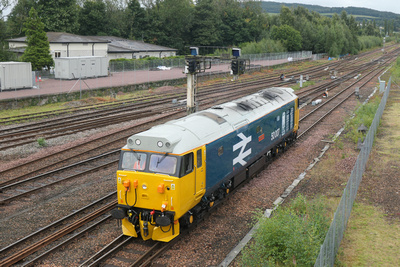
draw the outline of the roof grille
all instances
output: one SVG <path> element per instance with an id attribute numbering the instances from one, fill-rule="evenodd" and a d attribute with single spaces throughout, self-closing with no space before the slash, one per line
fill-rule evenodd
<path id="1" fill-rule="evenodd" d="M 225 123 L 226 121 L 225 119 L 216 114 L 209 112 L 200 112 L 202 113 L 198 113 L 198 115 L 201 115 L 209 118 L 213 120 L 219 124 Z"/>
<path id="2" fill-rule="evenodd" d="M 277 97 L 279 96 L 275 93 L 270 91 L 263 91 L 262 93 L 262 97 L 264 97 L 266 99 L 271 100 L 275 100 L 276 96 Z"/>

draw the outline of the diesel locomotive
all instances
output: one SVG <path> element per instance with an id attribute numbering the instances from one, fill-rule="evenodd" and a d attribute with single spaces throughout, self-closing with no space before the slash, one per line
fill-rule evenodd
<path id="1" fill-rule="evenodd" d="M 230 191 L 262 169 L 267 159 L 275 155 L 296 139 L 299 123 L 298 98 L 291 88 L 271 87 L 260 91 L 254 94 L 201 111 L 176 120 L 170 121 L 129 137 L 126 144 L 121 150 L 119 165 L 117 172 L 117 185 L 118 203 L 116 208 L 111 211 L 112 217 L 122 220 L 122 230 L 124 235 L 167 242 L 179 235 L 181 227 L 185 227 L 201 217 L 211 207 L 226 196 Z"/>

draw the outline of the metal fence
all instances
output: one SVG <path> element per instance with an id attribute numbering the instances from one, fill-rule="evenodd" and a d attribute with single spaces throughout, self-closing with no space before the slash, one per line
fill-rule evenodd
<path id="1" fill-rule="evenodd" d="M 181 68 L 183 69 L 186 63 L 184 58 L 159 58 L 161 59 L 141 60 L 119 61 L 110 61 L 110 72 L 119 72 L 141 70 L 156 70 L 160 67 L 175 68 Z M 241 58 L 244 59 L 250 59 L 251 64 L 256 64 L 264 66 L 268 66 L 286 62 L 308 59 L 312 58 L 312 51 L 301 51 L 299 52 L 268 53 L 266 54 L 256 54 L 242 55 Z M 225 60 L 221 59 L 212 59 L 212 63 L 213 67 L 217 67 L 217 69 L 219 65 L 226 65 L 229 63 Z"/>
<path id="2" fill-rule="evenodd" d="M 101 77 L 90 77 L 82 78 L 86 81 L 82 85 L 82 89 L 92 89 L 110 87 L 118 87 L 137 84 L 137 85 L 146 84 L 163 81 L 163 86 L 175 86 L 174 80 L 186 78 L 186 76 L 183 72 L 186 63 L 184 58 L 161 58 L 148 60 L 110 61 L 108 67 L 108 75 Z M 241 58 L 250 60 L 251 67 L 255 69 L 260 68 L 274 66 L 287 63 L 292 63 L 303 60 L 310 60 L 312 57 L 312 51 L 302 51 L 300 52 L 293 52 L 244 55 Z M 52 68 L 49 70 L 35 72 L 33 80 L 33 85 L 35 89 L 41 89 L 43 94 L 67 92 L 78 90 L 78 86 L 75 81 L 56 77 L 55 73 L 57 69 Z M 203 80 L 212 79 L 215 75 L 230 76 L 231 65 L 230 61 L 216 58 L 212 60 L 212 68 L 207 70 L 199 75 Z"/>
<path id="3" fill-rule="evenodd" d="M 339 205 L 335 213 L 329 229 L 315 264 L 315 266 L 334 266 L 335 258 L 345 231 L 356 195 L 365 169 L 374 140 L 375 135 L 386 104 L 390 89 L 391 83 L 391 78 L 390 78 L 380 104 L 362 146 L 356 162 L 349 179 L 346 188 L 345 188 Z"/>

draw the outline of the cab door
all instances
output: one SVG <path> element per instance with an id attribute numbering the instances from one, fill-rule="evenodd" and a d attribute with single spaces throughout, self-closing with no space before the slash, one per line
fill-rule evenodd
<path id="1" fill-rule="evenodd" d="M 202 196 L 204 192 L 205 186 L 205 148 L 203 147 L 198 149 L 195 152 L 195 173 L 196 171 L 195 178 L 195 191 L 196 199 Z"/>

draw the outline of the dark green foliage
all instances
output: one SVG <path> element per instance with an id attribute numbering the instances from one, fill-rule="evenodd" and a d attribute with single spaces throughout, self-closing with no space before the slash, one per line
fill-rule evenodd
<path id="1" fill-rule="evenodd" d="M 361 105 L 359 109 L 357 109 L 355 116 L 346 122 L 346 132 L 345 136 L 351 139 L 356 145 L 359 139 L 363 140 L 366 134 L 358 131 L 358 129 L 362 124 L 369 129 L 372 123 L 380 103 L 381 99 L 380 97 L 376 97 L 364 105 Z"/>
<path id="2" fill-rule="evenodd" d="M 7 51 L 7 45 L 4 41 L 6 38 L 6 23 L 2 20 L 0 18 L 0 62 L 3 61 L 9 61 L 9 60 L 11 57 L 11 53 Z"/>
<path id="3" fill-rule="evenodd" d="M 281 41 L 288 51 L 297 51 L 301 50 L 302 46 L 302 38 L 299 31 L 295 30 L 294 28 L 290 26 L 285 24 L 278 27 L 274 26 L 271 30 L 271 37 L 272 39 Z"/>
<path id="4" fill-rule="evenodd" d="M 286 48 L 284 47 L 280 41 L 273 40 L 271 39 L 265 38 L 258 42 L 250 42 L 241 44 L 240 47 L 242 50 L 242 54 L 259 54 L 268 53 L 285 52 Z"/>
<path id="5" fill-rule="evenodd" d="M 194 15 L 194 19 L 192 31 L 193 44 L 201 46 L 217 46 L 221 44 L 222 38 L 221 33 L 222 19 L 218 12 L 218 5 L 217 1 L 211 0 L 199 0 L 196 5 Z"/>
<path id="6" fill-rule="evenodd" d="M 242 266 L 292 266 L 296 265 L 301 266 L 313 266 L 318 255 L 320 247 L 323 242 L 329 226 L 329 220 L 326 216 L 327 209 L 322 198 L 308 202 L 303 195 L 299 195 L 292 201 L 290 206 L 277 209 L 271 218 L 262 217 L 260 220 L 260 225 L 254 237 L 254 243 L 243 251 Z"/>
<path id="7" fill-rule="evenodd" d="M 124 34 L 124 37 L 132 39 L 142 39 L 143 36 L 145 32 L 144 26 L 147 25 L 145 9 L 140 6 L 140 4 L 138 0 L 129 0 L 127 7 L 124 12 L 125 12 L 125 16 L 126 26 Z"/>
<path id="8" fill-rule="evenodd" d="M 27 62 L 31 62 L 32 66 L 32 70 L 40 70 L 45 67 L 49 68 L 49 67 L 54 65 L 54 62 L 50 54 L 50 48 L 46 33 L 44 30 L 44 25 L 41 21 L 35 9 L 31 8 L 29 15 L 24 25 L 24 31 L 27 38 L 27 47 L 24 53 L 21 58 L 22 61 Z"/>
<path id="9" fill-rule="evenodd" d="M 37 142 L 40 147 L 44 147 L 47 146 L 45 138 L 41 137 L 37 139 Z"/>
<path id="10" fill-rule="evenodd" d="M 105 3 L 101 0 L 96 0 L 94 1 L 85 1 L 83 7 L 80 12 L 79 17 L 80 31 L 79 29 L 80 34 L 85 35 L 96 35 L 98 34 L 105 35 L 105 27 L 107 22 L 104 18 L 106 17 L 106 7 Z"/>
<path id="11" fill-rule="evenodd" d="M 46 32 L 66 32 L 70 33 L 77 32 L 78 28 L 78 6 L 76 0 L 38 0 L 37 3 L 39 16 L 44 24 Z"/>
<path id="12" fill-rule="evenodd" d="M 7 22 L 8 29 L 7 30 L 9 36 L 14 37 L 18 37 L 23 36 L 23 26 L 29 16 L 29 12 L 31 8 L 35 6 L 35 0 L 19 0 L 9 15 Z"/>
<path id="13" fill-rule="evenodd" d="M 399 15 L 393 12 L 389 12 L 379 11 L 367 8 L 353 7 L 325 7 L 317 5 L 311 5 L 295 3 L 284 3 L 285 6 L 295 9 L 295 8 L 300 7 L 308 9 L 311 12 L 315 12 L 323 14 L 331 14 L 333 13 L 340 14 L 344 11 L 350 15 L 356 16 L 357 22 L 361 22 L 365 19 L 370 20 L 375 20 L 378 27 L 379 26 L 384 26 L 384 20 L 391 20 L 394 22 L 394 26 L 398 31 L 400 24 Z M 264 11 L 270 13 L 280 13 L 281 9 L 283 3 L 278 2 L 266 1 L 262 1 L 261 5 Z"/>
<path id="14" fill-rule="evenodd" d="M 38 14 L 45 26 L 45 31 L 59 31 L 85 35 L 109 35 L 126 38 L 178 49 L 178 54 L 188 54 L 188 46 L 204 46 L 202 54 L 212 54 L 215 49 L 225 49 L 232 46 L 249 47 L 248 51 L 257 51 L 264 53 L 281 51 L 282 45 L 289 51 L 307 50 L 316 53 L 329 53 L 330 57 L 349 53 L 356 54 L 362 48 L 357 36 L 364 35 L 380 37 L 378 20 L 365 20 L 360 26 L 348 8 L 339 10 L 340 15 L 335 14 L 330 18 L 308 10 L 302 6 L 295 5 L 279 6 L 279 16 L 270 16 L 262 11 L 263 2 L 252 0 L 241 1 L 237 0 L 148 0 L 144 1 L 138 0 L 121 1 L 117 0 L 19 0 L 12 11 L 6 24 L 5 35 L 4 39 L 23 36 L 22 27 L 27 18 L 30 8 L 38 6 Z M 400 19 L 389 18 L 385 22 L 384 32 L 392 35 Z"/>

